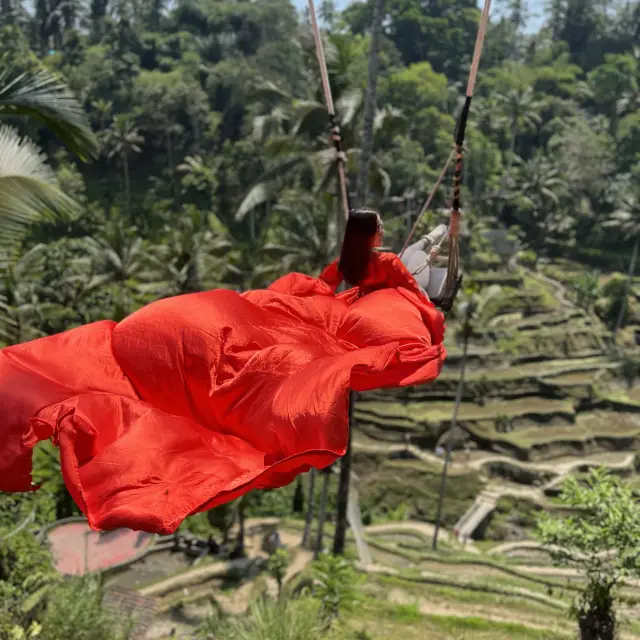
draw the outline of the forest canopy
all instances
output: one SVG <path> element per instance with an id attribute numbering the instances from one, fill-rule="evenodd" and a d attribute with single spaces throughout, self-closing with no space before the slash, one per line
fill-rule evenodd
<path id="1" fill-rule="evenodd" d="M 219 286 L 241 289 L 260 287 L 290 269 L 314 274 L 336 254 L 339 216 L 332 147 L 309 20 L 287 0 L 181 0 L 170 5 L 156 0 L 56 0 L 29 5 L 18 0 L 3 0 L 0 21 L 2 83 L 24 72 L 46 69 L 65 81 L 85 111 L 100 148 L 92 161 L 83 162 L 43 123 L 4 113 L 4 120 L 37 143 L 45 153 L 62 193 L 82 209 L 71 221 L 36 225 L 3 274 L 1 340 L 9 344 L 103 318 L 119 319 L 152 299 Z M 521 247 L 537 255 L 568 254 L 593 266 L 625 270 L 640 226 L 637 189 L 640 170 L 640 6 L 638 2 L 599 3 L 582 0 L 553 0 L 538 33 L 527 30 L 528 6 L 520 0 L 494 5 L 467 135 L 463 199 L 466 229 L 472 232 L 462 259 L 485 252 L 478 230 L 505 227 L 517 235 Z M 386 0 L 384 10 L 368 204 L 380 208 L 389 228 L 388 243 L 397 250 L 451 149 L 456 118 L 460 109 L 481 10 L 471 1 Z M 349 184 L 354 190 L 363 147 L 362 132 L 373 1 L 353 4 L 339 13 L 331 2 L 319 3 L 331 83 L 345 145 Z M 426 222 L 446 222 L 451 188 L 449 176 Z"/>

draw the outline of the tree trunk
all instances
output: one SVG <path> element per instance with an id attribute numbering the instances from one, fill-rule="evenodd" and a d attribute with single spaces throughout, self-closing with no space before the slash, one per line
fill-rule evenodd
<path id="1" fill-rule="evenodd" d="M 129 173 L 128 158 L 126 152 L 123 155 L 124 178 L 125 186 L 125 196 L 127 213 L 130 220 L 131 216 L 130 188 L 129 177 Z"/>
<path id="2" fill-rule="evenodd" d="M 511 171 L 513 164 L 513 158 L 515 155 L 515 151 L 517 135 L 517 123 L 515 120 L 512 126 L 511 138 L 509 152 L 509 157 L 507 163 L 505 185 L 510 177 Z"/>
<path id="3" fill-rule="evenodd" d="M 581 640 L 614 640 L 616 636 L 616 621 L 613 598 L 610 585 L 599 584 L 588 587 L 588 600 L 578 613 L 578 623 Z"/>
<path id="4" fill-rule="evenodd" d="M 302 513 L 304 509 L 304 491 L 302 483 L 302 476 L 299 475 L 296 480 L 296 485 L 292 502 L 292 513 Z"/>
<path id="5" fill-rule="evenodd" d="M 376 108 L 377 85 L 379 66 L 379 51 L 385 0 L 375 0 L 374 4 L 371 31 L 371 38 L 368 62 L 368 72 L 363 114 L 363 125 L 361 145 L 362 152 L 358 178 L 356 204 L 360 206 L 365 206 L 368 197 L 369 173 L 373 152 L 373 133 Z"/>
<path id="6" fill-rule="evenodd" d="M 309 481 L 309 490 L 308 488 L 309 495 L 305 522 L 305 526 L 301 546 L 305 548 L 310 544 L 311 529 L 315 507 L 315 480 L 317 472 L 315 468 L 312 468 L 310 472 Z"/>
<path id="7" fill-rule="evenodd" d="M 625 288 L 624 296 L 622 300 L 620 309 L 614 330 L 614 337 L 622 326 L 627 306 L 627 302 L 631 287 L 639 250 L 640 235 L 635 238 L 633 250 L 629 266 L 627 281 Z"/>
<path id="8" fill-rule="evenodd" d="M 453 442 L 453 438 L 457 424 L 457 417 L 462 399 L 464 387 L 464 380 L 468 351 L 468 345 L 470 332 L 469 319 L 466 319 L 464 327 L 463 342 L 463 354 L 459 381 L 455 399 L 455 402 L 450 431 L 448 435 L 445 458 L 443 465 L 436 520 L 432 547 L 436 551 L 439 531 L 441 523 L 448 468 Z"/>
<path id="9" fill-rule="evenodd" d="M 245 514 L 244 514 L 246 503 L 246 498 L 244 495 L 239 501 L 237 515 L 238 513 L 239 525 L 239 530 L 235 548 L 232 553 L 232 557 L 236 558 L 240 558 L 244 557 L 245 553 L 244 540 L 245 542 Z"/>
<path id="10" fill-rule="evenodd" d="M 347 449 L 341 461 L 339 484 L 337 498 L 337 509 L 336 526 L 334 538 L 333 549 L 333 554 L 343 554 L 345 546 L 346 534 L 348 524 L 347 519 L 347 514 L 351 472 L 352 462 L 352 441 L 353 411 L 356 398 L 356 394 L 352 391 L 350 394 L 348 419 L 349 425 Z"/>
<path id="11" fill-rule="evenodd" d="M 500 181 L 500 189 L 498 195 L 499 201 L 500 199 L 499 206 L 498 216 L 501 220 L 505 207 L 505 198 L 510 180 L 516 143 L 517 131 L 516 123 L 514 121 L 511 128 L 511 135 L 508 158 L 504 173 Z"/>
<path id="12" fill-rule="evenodd" d="M 172 144 L 171 131 L 168 127 L 167 132 L 167 160 L 169 175 L 170 188 L 170 192 L 172 199 L 174 196 L 174 170 Z"/>
<path id="13" fill-rule="evenodd" d="M 326 510 L 327 504 L 329 483 L 331 472 L 331 467 L 323 470 L 323 481 L 318 518 L 318 528 L 314 554 L 314 559 L 317 559 L 320 554 L 323 551 L 324 525 L 326 517 Z"/>

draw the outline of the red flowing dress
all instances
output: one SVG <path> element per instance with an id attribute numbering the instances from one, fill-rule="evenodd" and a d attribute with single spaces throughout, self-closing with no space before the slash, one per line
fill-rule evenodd
<path id="1" fill-rule="evenodd" d="M 334 262 L 317 279 L 294 272 L 274 282 L 268 289 L 237 293 L 225 289 L 160 299 L 119 322 L 101 321 L 51 336 L 0 350 L 0 490 L 17 492 L 37 489 L 31 479 L 33 446 L 39 441 L 51 438 L 60 449 L 62 476 L 72 496 L 94 529 L 107 530 L 122 527 L 166 534 L 175 531 L 186 516 L 232 500 L 251 490 L 284 486 L 310 467 L 325 468 L 346 452 L 349 392 L 425 383 L 438 377 L 445 356 L 443 318 L 394 254 L 376 253 L 361 288 L 335 295 L 342 278 Z"/>

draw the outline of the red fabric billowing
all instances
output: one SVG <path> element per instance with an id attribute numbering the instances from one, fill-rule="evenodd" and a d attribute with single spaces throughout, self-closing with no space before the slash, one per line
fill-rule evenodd
<path id="1" fill-rule="evenodd" d="M 123 527 L 171 534 L 187 515 L 217 506 L 253 489 L 281 487 L 311 467 L 324 468 L 346 452 L 349 391 L 423 383 L 437 378 L 444 359 L 443 318 L 392 254 L 376 254 L 375 264 L 358 297 L 357 289 L 335 295 L 340 278 L 335 262 L 318 279 L 290 273 L 267 289 L 241 294 L 221 289 L 167 299 L 148 305 L 118 324 L 106 320 L 0 351 L 0 491 L 31 491 L 31 452 L 37 441 L 50 438 L 60 447 L 63 481 L 94 529 Z"/>

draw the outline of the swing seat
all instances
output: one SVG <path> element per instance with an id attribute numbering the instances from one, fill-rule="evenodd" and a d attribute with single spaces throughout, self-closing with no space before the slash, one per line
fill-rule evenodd
<path id="1" fill-rule="evenodd" d="M 406 264 L 407 268 L 414 277 L 419 285 L 423 288 L 432 302 L 440 309 L 444 311 L 450 311 L 453 305 L 462 281 L 461 274 L 457 279 L 453 290 L 447 295 L 446 288 L 446 284 L 448 269 L 445 267 L 438 267 L 430 266 L 427 262 L 428 257 L 426 253 L 422 251 L 416 251 L 409 258 Z"/>
<path id="2" fill-rule="evenodd" d="M 426 290 L 431 300 L 437 308 L 444 312 L 449 312 L 452 308 L 463 280 L 463 275 L 461 274 L 457 277 L 452 291 L 447 293 L 445 285 L 447 276 L 448 268 L 432 268 L 431 275 L 430 288 Z M 431 283 L 433 283 L 433 294 L 431 291 Z"/>

